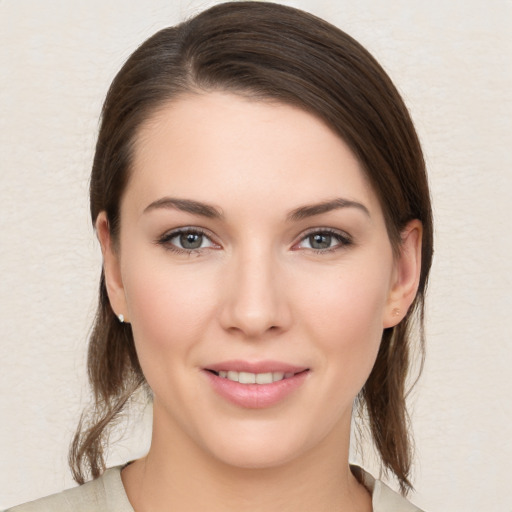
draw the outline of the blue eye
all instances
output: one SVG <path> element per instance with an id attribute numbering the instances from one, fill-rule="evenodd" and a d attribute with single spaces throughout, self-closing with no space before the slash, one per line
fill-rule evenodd
<path id="1" fill-rule="evenodd" d="M 330 248 L 332 243 L 333 239 L 332 235 L 323 233 L 316 233 L 307 237 L 308 242 L 311 248 L 316 249 L 325 249 Z"/>
<path id="2" fill-rule="evenodd" d="M 177 245 L 178 240 L 181 248 L 188 249 L 197 249 L 202 247 L 204 238 L 203 234 L 191 232 L 187 233 L 183 233 L 170 240 Z"/>
<path id="3" fill-rule="evenodd" d="M 324 252 L 337 249 L 343 246 L 346 246 L 352 243 L 350 238 L 346 235 L 336 231 L 326 230 L 319 230 L 317 231 L 311 232 L 307 235 L 299 242 L 298 247 L 302 249 L 311 249 L 320 252 Z"/>
<path id="4" fill-rule="evenodd" d="M 184 228 L 172 231 L 163 235 L 157 242 L 158 244 L 163 245 L 170 250 L 173 250 L 179 252 L 192 252 L 211 247 L 217 247 L 205 233 L 197 229 Z"/>

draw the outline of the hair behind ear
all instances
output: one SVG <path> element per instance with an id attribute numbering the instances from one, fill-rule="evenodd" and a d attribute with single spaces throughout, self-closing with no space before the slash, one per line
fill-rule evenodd
<path id="1" fill-rule="evenodd" d="M 407 410 L 406 400 L 408 395 L 407 379 L 409 371 L 411 327 L 417 315 L 420 332 L 419 340 L 420 362 L 418 374 L 412 385 L 416 383 L 422 370 L 424 358 L 424 344 L 423 321 L 424 312 L 423 298 L 417 297 L 404 319 L 394 327 L 385 329 L 374 368 L 360 393 L 358 403 L 360 416 L 367 416 L 370 431 L 374 445 L 380 456 L 385 470 L 391 470 L 398 480 L 402 494 L 407 494 L 413 487 L 409 478 L 413 457 L 412 436 L 410 432 L 410 420 Z"/>
<path id="2" fill-rule="evenodd" d="M 82 414 L 70 447 L 68 459 L 74 480 L 82 485 L 90 475 L 93 479 L 100 476 L 105 468 L 105 449 L 108 443 L 109 433 L 135 393 L 145 382 L 137 357 L 130 324 L 120 324 L 111 308 L 106 289 L 103 271 L 100 281 L 99 303 L 96 321 L 90 338 L 87 358 L 89 382 L 93 383 L 93 401 L 90 407 Z"/>

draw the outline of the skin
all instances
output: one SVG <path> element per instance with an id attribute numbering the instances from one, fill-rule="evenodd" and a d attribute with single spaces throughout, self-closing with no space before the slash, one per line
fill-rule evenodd
<path id="1" fill-rule="evenodd" d="M 414 298 L 419 280 L 421 224 L 413 220 L 403 232 L 400 257 L 394 257 L 379 202 L 349 147 L 319 119 L 297 108 L 273 102 L 256 101 L 225 93 L 212 92 L 184 96 L 159 110 L 140 130 L 130 179 L 121 203 L 121 225 L 118 245 L 111 240 L 105 213 L 98 215 L 97 231 L 102 246 L 108 293 L 114 311 L 131 323 L 140 363 L 154 395 L 153 440 L 148 455 L 126 467 L 121 475 L 129 498 L 136 511 L 184 510 L 319 511 L 336 510 L 371 511 L 371 497 L 349 472 L 348 457 L 352 406 L 375 361 L 383 329 L 399 323 Z M 273 406 L 256 409 L 241 408 L 215 393 L 204 370 L 209 365 L 234 359 L 248 361 L 276 360 L 308 369 L 303 384 Z M 184 199 L 211 205 L 223 216 L 217 218 L 179 209 L 164 198 Z M 199 249 L 184 250 L 174 229 L 193 227 L 205 232 Z M 291 213 L 306 206 L 331 202 L 338 197 L 353 203 L 313 215 L 291 218 Z M 325 243 L 319 246 L 313 232 Z"/>

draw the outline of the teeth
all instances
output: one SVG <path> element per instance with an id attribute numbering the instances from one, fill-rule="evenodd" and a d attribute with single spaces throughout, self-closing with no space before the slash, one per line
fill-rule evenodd
<path id="1" fill-rule="evenodd" d="M 273 376 L 271 372 L 267 373 L 255 374 L 255 382 L 258 384 L 269 384 L 273 382 Z"/>
<path id="2" fill-rule="evenodd" d="M 225 371 L 219 371 L 218 375 L 223 378 L 226 378 L 232 381 L 244 384 L 269 384 L 294 376 L 293 372 L 286 373 L 282 372 L 276 372 L 258 373 L 258 374 L 247 372 Z"/>
<path id="3" fill-rule="evenodd" d="M 238 382 L 242 383 L 243 384 L 252 384 L 256 383 L 256 374 L 245 372 L 240 372 L 238 376 Z"/>

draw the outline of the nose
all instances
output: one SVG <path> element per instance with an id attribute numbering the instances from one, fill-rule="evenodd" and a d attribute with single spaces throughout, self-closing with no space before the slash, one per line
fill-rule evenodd
<path id="1" fill-rule="evenodd" d="M 242 253 L 233 255 L 223 278 L 224 299 L 221 307 L 220 320 L 223 328 L 233 333 L 237 333 L 248 339 L 261 339 L 272 333 L 284 331 L 289 327 L 291 320 L 291 314 L 286 294 L 283 277 L 282 266 L 269 248 L 253 247 Z"/>

